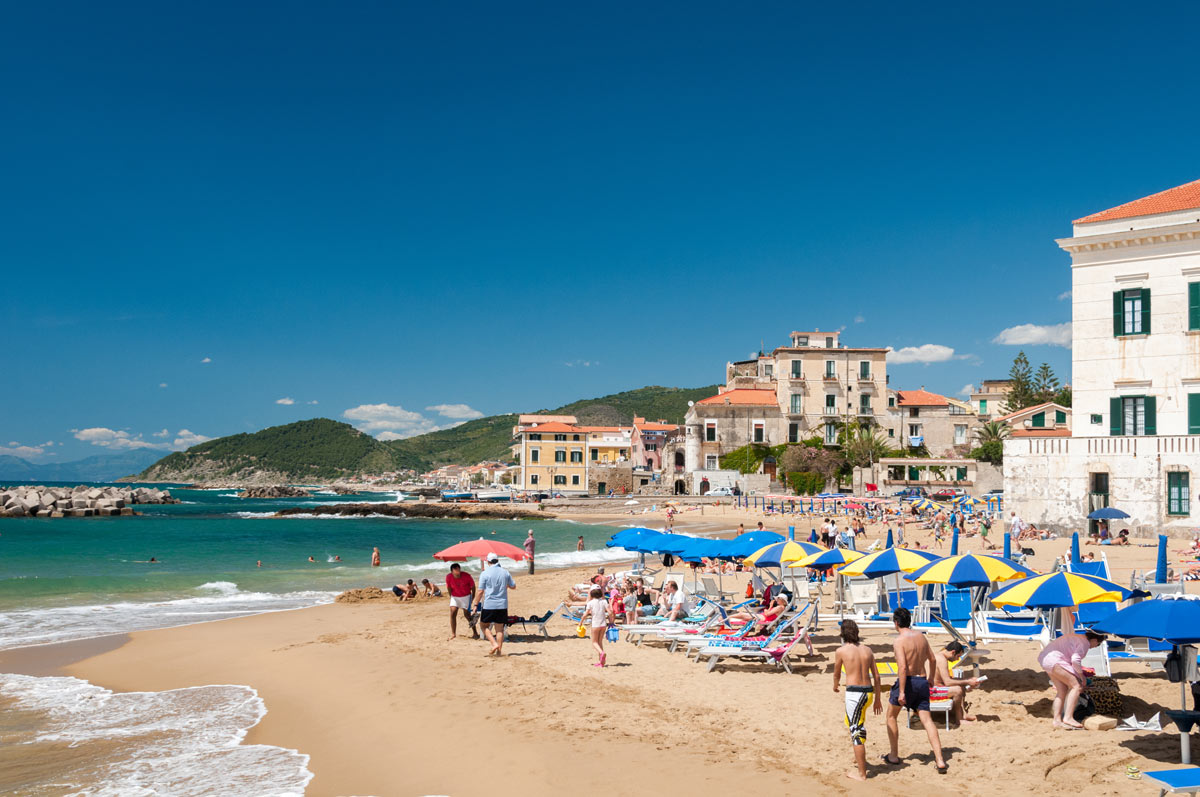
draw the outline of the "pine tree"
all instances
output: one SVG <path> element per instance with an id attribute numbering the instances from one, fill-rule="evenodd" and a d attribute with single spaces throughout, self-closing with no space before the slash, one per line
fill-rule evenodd
<path id="1" fill-rule="evenodd" d="M 1059 381 L 1053 370 L 1047 363 L 1043 362 L 1040 366 L 1033 380 L 1036 403 L 1052 402 L 1059 388 Z"/>
<path id="2" fill-rule="evenodd" d="M 1005 401 L 1007 412 L 1013 412 L 1038 403 L 1035 392 L 1032 368 L 1025 354 L 1021 350 L 1014 360 L 1009 375 L 1010 387 Z"/>

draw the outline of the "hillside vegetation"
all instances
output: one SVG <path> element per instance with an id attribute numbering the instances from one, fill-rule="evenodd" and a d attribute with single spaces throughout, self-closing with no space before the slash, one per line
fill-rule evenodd
<path id="1" fill-rule="evenodd" d="M 514 413 L 476 419 L 452 428 L 397 441 L 381 442 L 347 424 L 323 418 L 319 418 L 216 439 L 164 457 L 136 477 L 145 481 L 198 481 L 279 482 L 327 481 L 358 474 L 374 474 L 406 468 L 421 471 L 448 464 L 472 464 L 484 460 L 509 460 L 512 431 L 519 417 Z M 575 415 L 583 425 L 629 425 L 635 416 L 681 424 L 689 403 L 716 394 L 717 386 L 688 389 L 651 386 L 593 399 L 577 401 L 559 408 L 533 411 L 541 414 Z"/>

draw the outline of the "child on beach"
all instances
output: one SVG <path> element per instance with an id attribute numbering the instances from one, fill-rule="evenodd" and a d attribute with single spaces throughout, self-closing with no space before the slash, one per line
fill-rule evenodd
<path id="1" fill-rule="evenodd" d="M 623 604 L 625 611 L 625 624 L 637 624 L 639 619 L 639 605 L 637 589 L 631 581 L 627 581 L 624 590 Z"/>
<path id="2" fill-rule="evenodd" d="M 882 714 L 880 679 L 872 651 L 868 646 L 860 644 L 859 630 L 854 620 L 845 620 L 842 625 L 841 634 L 843 645 L 837 649 L 835 658 L 833 692 L 838 693 L 843 669 L 846 677 L 845 722 L 849 729 L 853 751 L 857 769 L 848 771 L 847 777 L 857 780 L 867 780 L 865 746 L 866 734 L 865 723 L 867 707 L 873 703 L 875 715 Z"/>
<path id="3" fill-rule="evenodd" d="M 592 666 L 606 667 L 606 654 L 603 646 L 604 638 L 608 623 L 608 605 L 603 596 L 603 592 L 599 586 L 592 588 L 584 613 L 581 619 L 581 624 L 591 618 L 590 635 L 592 645 L 598 655 L 598 661 Z"/>

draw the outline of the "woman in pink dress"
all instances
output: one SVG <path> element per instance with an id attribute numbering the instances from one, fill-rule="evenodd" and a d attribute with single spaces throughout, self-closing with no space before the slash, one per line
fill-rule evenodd
<path id="1" fill-rule="evenodd" d="M 1052 706 L 1052 718 L 1054 727 L 1060 727 L 1070 730 L 1077 730 L 1083 727 L 1073 717 L 1080 696 L 1086 685 L 1086 678 L 1082 666 L 1082 660 L 1089 650 L 1105 642 L 1105 636 L 1089 630 L 1081 635 L 1074 632 L 1074 613 L 1064 609 L 1065 634 L 1048 644 L 1038 656 L 1039 663 L 1047 673 L 1056 690 Z"/>

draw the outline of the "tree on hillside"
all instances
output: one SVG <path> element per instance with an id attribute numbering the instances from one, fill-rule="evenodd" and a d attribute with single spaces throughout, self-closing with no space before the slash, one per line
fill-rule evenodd
<path id="1" fill-rule="evenodd" d="M 1009 373 L 1010 387 L 1005 399 L 1006 411 L 1011 413 L 1037 403 L 1035 385 L 1032 369 L 1025 353 L 1021 350 L 1014 360 Z"/>
<path id="2" fill-rule="evenodd" d="M 1033 388 L 1036 399 L 1035 403 L 1042 403 L 1053 401 L 1059 389 L 1059 381 L 1053 370 L 1047 363 L 1043 362 L 1033 378 Z"/>

